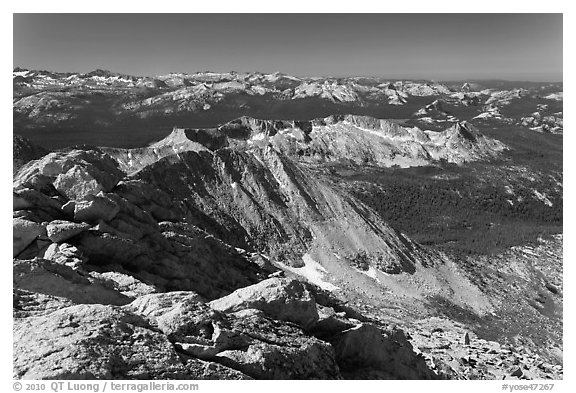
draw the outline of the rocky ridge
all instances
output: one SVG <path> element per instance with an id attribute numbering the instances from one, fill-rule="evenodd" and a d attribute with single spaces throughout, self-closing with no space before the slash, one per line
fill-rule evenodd
<path id="1" fill-rule="evenodd" d="M 346 115 L 344 116 L 331 116 L 310 121 L 264 120 L 242 117 L 229 122 L 214 129 L 185 129 L 175 128 L 171 134 L 162 141 L 150 146 L 151 150 L 133 149 L 123 155 L 136 156 L 144 151 L 150 151 L 154 158 L 158 157 L 159 146 L 164 146 L 167 153 L 185 150 L 201 150 L 197 143 L 214 150 L 228 146 L 238 149 L 258 151 L 262 148 L 269 146 L 296 161 L 313 163 L 340 162 L 387 167 L 397 165 L 404 167 L 428 165 L 442 160 L 459 164 L 472 161 L 494 159 L 507 149 L 506 145 L 496 140 L 483 136 L 478 129 L 468 122 L 457 122 L 441 132 L 424 131 L 416 127 L 405 127 L 390 121 L 364 116 Z M 106 150 L 118 158 L 120 150 Z M 145 166 L 149 159 L 135 160 Z M 127 168 L 126 159 L 120 158 L 121 164 Z M 189 142 L 179 142 L 183 138 Z M 185 145 L 194 143 L 194 147 Z"/>

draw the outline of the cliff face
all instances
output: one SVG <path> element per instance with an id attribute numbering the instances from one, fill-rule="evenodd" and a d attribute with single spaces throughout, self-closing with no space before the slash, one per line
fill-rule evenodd
<path id="1" fill-rule="evenodd" d="M 390 121 L 367 116 L 347 115 L 336 115 L 305 122 L 271 121 L 241 118 L 218 128 L 228 137 L 230 145 L 253 147 L 262 147 L 269 144 L 284 154 L 296 160 L 314 163 L 340 162 L 387 167 L 398 165 L 402 167 L 419 166 L 432 164 L 440 160 L 460 164 L 472 161 L 496 159 L 508 147 L 502 143 L 480 134 L 479 130 L 468 122 L 457 122 L 442 132 L 424 131 L 416 127 L 404 127 Z"/>
<path id="2" fill-rule="evenodd" d="M 168 194 L 182 205 L 185 220 L 209 231 L 230 244 L 263 252 L 273 259 L 297 266 L 302 264 L 301 256 L 329 236 L 331 231 L 352 233 L 371 251 L 385 251 L 389 256 L 391 265 L 403 266 L 406 256 L 413 254 L 398 237 L 396 233 L 367 209 L 343 192 L 335 190 L 331 184 L 315 177 L 311 172 L 300 167 L 271 147 L 245 152 L 228 149 L 221 149 L 215 152 L 185 152 L 165 158 L 133 175 L 132 178 L 154 186 Z M 351 254 L 356 248 L 351 246 L 347 251 Z M 330 244 L 322 245 L 331 248 Z"/>

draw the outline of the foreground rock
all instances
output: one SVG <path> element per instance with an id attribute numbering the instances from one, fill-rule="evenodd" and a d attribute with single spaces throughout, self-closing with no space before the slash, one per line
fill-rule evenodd
<path id="1" fill-rule="evenodd" d="M 111 200 L 100 196 L 88 195 L 83 199 L 75 202 L 74 219 L 77 221 L 96 222 L 99 220 L 109 221 L 113 219 L 120 210 L 120 208 Z"/>
<path id="2" fill-rule="evenodd" d="M 258 379 L 338 379 L 342 378 L 337 365 L 332 347 L 328 344 L 313 338 L 300 336 L 297 331 L 285 326 L 275 324 L 266 319 L 255 318 L 251 320 L 242 321 L 246 329 L 253 330 L 257 329 L 260 334 L 264 333 L 263 339 L 254 342 L 246 350 L 238 349 L 232 349 L 221 352 L 217 355 L 218 361 L 225 365 L 239 370 Z"/>
<path id="3" fill-rule="evenodd" d="M 78 248 L 70 244 L 66 243 L 52 243 L 46 250 L 43 255 L 43 259 L 51 260 L 60 264 L 69 266 L 73 268 L 76 268 L 82 265 L 86 260 Z"/>
<path id="4" fill-rule="evenodd" d="M 385 332 L 370 324 L 361 324 L 340 333 L 331 340 L 334 345 L 339 365 L 343 371 L 344 376 L 356 379 L 436 379 L 437 375 L 430 370 L 426 364 L 424 357 L 416 354 L 401 330 Z"/>
<path id="5" fill-rule="evenodd" d="M 211 302 L 210 305 L 213 309 L 226 312 L 234 312 L 246 309 L 257 309 L 274 318 L 280 320 L 293 322 L 305 328 L 310 327 L 319 319 L 315 300 L 300 281 L 292 279 L 275 277 L 263 281 L 257 284 L 237 290 L 229 295 Z"/>
<path id="6" fill-rule="evenodd" d="M 67 152 L 59 152 L 51 153 L 36 161 L 32 161 L 20 169 L 15 180 L 15 187 L 27 187 L 41 191 L 51 187 L 70 199 L 80 199 L 88 195 L 95 195 L 102 191 L 107 192 L 111 190 L 124 175 L 118 168 L 118 164 L 110 157 L 97 149 L 89 149 L 87 150 L 71 150 Z"/>
<path id="7" fill-rule="evenodd" d="M 331 345 L 308 335 L 293 324 L 267 319 L 259 310 L 247 309 L 236 313 L 228 314 L 213 310 L 201 302 L 197 295 L 193 293 L 178 292 L 176 293 L 147 295 L 124 307 L 147 318 L 151 324 L 158 327 L 176 346 L 184 355 L 206 361 L 216 362 L 257 379 L 326 379 L 341 378 Z"/>
<path id="8" fill-rule="evenodd" d="M 17 256 L 19 254 L 35 240 L 40 236 L 46 236 L 46 229 L 45 225 L 19 218 L 13 218 L 13 256 Z"/>
<path id="9" fill-rule="evenodd" d="M 205 306 L 202 298 L 194 292 L 180 291 L 175 292 L 150 294 L 138 298 L 126 306 L 127 309 L 144 317 L 157 327 L 173 340 L 184 340 L 186 335 L 197 333 L 201 330 L 202 326 L 211 324 L 211 318 L 216 314 L 209 312 L 209 309 Z"/>
<path id="10" fill-rule="evenodd" d="M 14 211 L 26 209 L 42 210 L 49 214 L 54 214 L 60 210 L 61 206 L 57 199 L 52 198 L 34 189 L 22 188 L 14 189 L 13 198 L 13 209 Z"/>
<path id="11" fill-rule="evenodd" d="M 158 229 L 144 239 L 136 239 L 132 236 L 128 236 L 108 225 L 99 224 L 96 230 L 83 233 L 78 239 L 77 246 L 92 264 L 96 265 L 102 270 L 115 271 L 120 267 L 139 280 L 144 281 L 164 291 L 193 290 L 208 299 L 213 299 L 228 294 L 238 288 L 252 284 L 265 277 L 267 272 L 255 263 L 247 256 L 242 256 L 233 248 L 193 226 L 184 224 L 165 223 L 160 225 Z"/>
<path id="12" fill-rule="evenodd" d="M 47 303 L 49 298 L 52 303 L 61 303 L 62 305 L 94 303 L 121 305 L 129 303 L 132 299 L 121 293 L 111 286 L 106 284 L 103 280 L 92 279 L 69 267 L 49 260 L 37 259 L 33 260 L 15 260 L 13 267 L 13 285 L 16 290 L 26 291 L 30 294 L 27 298 L 23 298 L 14 304 L 14 311 L 25 315 L 52 308 L 42 304 Z M 41 294 L 42 301 L 37 294 Z"/>
<path id="13" fill-rule="evenodd" d="M 61 220 L 56 220 L 49 223 L 46 228 L 48 237 L 52 242 L 59 243 L 64 241 L 79 234 L 90 227 L 90 225 L 83 223 L 75 223 L 67 221 Z"/>
<path id="14" fill-rule="evenodd" d="M 14 377 L 26 379 L 168 379 L 183 378 L 187 375 L 184 367 L 170 342 L 161 334 L 153 331 L 142 318 L 112 306 L 96 305 L 79 305 L 61 309 L 48 315 L 14 320 Z"/>
<path id="15" fill-rule="evenodd" d="M 241 372 L 214 362 L 208 362 L 193 358 L 191 358 L 186 361 L 185 367 L 190 379 L 199 380 L 252 380 L 253 378 Z"/>

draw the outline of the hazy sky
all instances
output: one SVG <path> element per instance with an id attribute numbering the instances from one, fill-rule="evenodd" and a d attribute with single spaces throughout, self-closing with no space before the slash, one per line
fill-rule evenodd
<path id="1" fill-rule="evenodd" d="M 393 78 L 454 79 L 496 79 L 562 81 L 562 14 L 14 14 L 14 66 L 34 69 L 87 72 L 99 68 L 135 75 L 152 75 L 171 72 L 224 71 L 278 71 L 299 76 L 381 76 Z"/>

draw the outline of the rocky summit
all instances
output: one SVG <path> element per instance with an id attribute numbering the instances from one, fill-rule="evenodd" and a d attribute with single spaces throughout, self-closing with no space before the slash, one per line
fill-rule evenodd
<path id="1" fill-rule="evenodd" d="M 54 127 L 65 130 L 83 120 L 83 105 L 95 105 L 85 130 L 99 123 L 103 135 L 121 124 L 162 118 L 172 126 L 146 134 L 147 143 L 105 144 L 90 140 L 49 150 L 20 135 L 14 135 L 13 208 L 13 374 L 24 379 L 562 379 L 562 235 L 555 232 L 561 219 L 562 172 L 556 148 L 563 121 L 557 110 L 563 98 L 556 85 L 540 90 L 544 100 L 530 116 L 519 117 L 510 109 L 535 93 L 531 89 L 491 88 L 475 83 L 444 84 L 350 78 L 297 78 L 282 74 L 228 73 L 171 74 L 154 77 L 135 77 L 101 71 L 86 74 L 18 70 L 14 72 L 16 128 L 51 133 Z M 185 127 L 187 116 L 242 105 L 257 107 L 260 99 L 283 108 L 279 116 L 251 116 L 249 110 L 237 116 Z M 337 110 L 288 117 L 303 102 Z M 370 112 L 381 103 L 411 118 L 373 117 Z M 547 150 L 535 158 L 524 138 L 534 138 Z M 519 140 L 493 131 L 504 124 L 523 134 Z M 517 321 L 519 312 L 531 322 Z"/>

